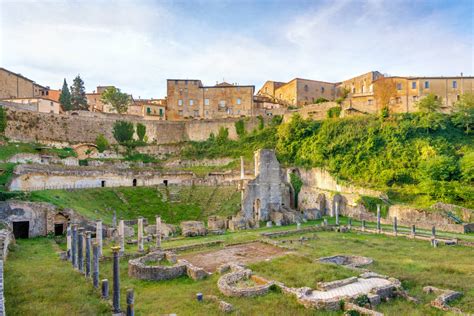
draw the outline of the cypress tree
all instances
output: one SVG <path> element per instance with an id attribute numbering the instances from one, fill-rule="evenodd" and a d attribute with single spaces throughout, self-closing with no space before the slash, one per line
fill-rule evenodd
<path id="1" fill-rule="evenodd" d="M 63 86 L 61 90 L 61 95 L 60 93 L 59 101 L 65 111 L 68 111 L 72 110 L 71 98 L 71 94 L 69 90 L 69 88 L 67 84 L 66 79 L 64 79 Z"/>
<path id="2" fill-rule="evenodd" d="M 74 80 L 72 85 L 71 88 L 71 99 L 72 109 L 75 110 L 88 110 L 88 107 L 87 100 L 85 92 L 84 83 L 80 76 L 78 75 Z"/>

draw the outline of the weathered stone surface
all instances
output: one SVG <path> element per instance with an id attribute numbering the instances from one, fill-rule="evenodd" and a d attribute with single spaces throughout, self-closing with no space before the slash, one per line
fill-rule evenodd
<path id="1" fill-rule="evenodd" d="M 209 217 L 208 218 L 208 229 L 211 230 L 225 230 L 227 225 L 227 221 L 226 219 L 219 216 L 211 216 Z"/>
<path id="2" fill-rule="evenodd" d="M 268 281 L 262 278 L 256 278 L 252 280 L 258 285 L 250 287 L 243 287 L 237 285 L 239 281 L 247 280 L 252 278 L 252 271 L 244 268 L 238 265 L 232 264 L 231 267 L 232 272 L 224 275 L 219 279 L 217 284 L 219 289 L 223 294 L 227 296 L 240 297 L 247 297 L 258 296 L 266 294 L 274 284 L 274 281 Z"/>
<path id="3" fill-rule="evenodd" d="M 426 293 L 434 293 L 439 295 L 431 302 L 431 306 L 432 306 L 441 310 L 448 311 L 453 311 L 459 313 L 463 313 L 457 308 L 455 308 L 448 305 L 450 302 L 462 296 L 462 293 L 450 290 L 444 289 L 440 289 L 435 287 L 429 286 L 425 286 L 422 290 Z"/>
<path id="4" fill-rule="evenodd" d="M 317 284 L 317 288 L 321 290 L 325 291 L 336 288 L 341 287 L 345 285 L 357 282 L 357 277 L 350 277 L 345 279 L 332 281 L 330 282 L 318 282 Z"/>
<path id="5" fill-rule="evenodd" d="M 205 278 L 210 275 L 210 274 L 203 269 L 203 268 L 192 265 L 192 264 L 185 260 L 181 260 L 177 261 L 180 263 L 184 263 L 186 266 L 186 272 L 188 276 L 194 280 L 201 280 Z"/>
<path id="6" fill-rule="evenodd" d="M 185 221 L 180 223 L 180 226 L 182 231 L 182 235 L 186 237 L 202 236 L 206 235 L 207 231 L 205 227 L 203 222 L 197 221 Z"/>
<path id="7" fill-rule="evenodd" d="M 341 265 L 354 268 L 371 264 L 374 261 L 370 258 L 359 256 L 337 255 L 335 256 L 319 258 L 318 261 L 325 263 L 333 263 L 339 265 Z"/>
<path id="8" fill-rule="evenodd" d="M 186 274 L 186 262 L 179 262 L 176 264 L 171 266 L 159 265 L 159 262 L 166 259 L 167 253 L 159 251 L 136 259 L 129 260 L 129 264 L 128 275 L 135 278 L 146 280 L 156 280 L 156 281 L 173 279 L 181 276 Z M 148 265 L 152 262 L 156 262 L 156 265 Z"/>

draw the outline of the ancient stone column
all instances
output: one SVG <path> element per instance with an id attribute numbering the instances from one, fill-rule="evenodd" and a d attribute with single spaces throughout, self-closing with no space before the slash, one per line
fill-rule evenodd
<path id="1" fill-rule="evenodd" d="M 70 262 L 72 260 L 71 249 L 71 243 L 72 235 L 71 226 L 72 225 L 68 224 L 67 229 L 67 235 L 66 233 L 67 239 L 67 258 Z"/>
<path id="2" fill-rule="evenodd" d="M 117 221 L 116 210 L 113 211 L 113 215 L 112 224 L 113 228 L 116 228 L 117 226 Z"/>
<path id="3" fill-rule="evenodd" d="M 161 218 L 160 216 L 156 216 L 156 244 L 157 248 L 161 248 Z"/>
<path id="4" fill-rule="evenodd" d="M 107 279 L 103 279 L 101 282 L 101 292 L 102 298 L 107 300 L 109 297 L 109 283 Z"/>
<path id="5" fill-rule="evenodd" d="M 92 232 L 88 231 L 86 233 L 86 252 L 85 261 L 85 273 L 86 277 L 90 277 L 91 273 L 91 233 Z"/>
<path id="6" fill-rule="evenodd" d="M 120 272 L 119 267 L 119 255 L 120 247 L 112 247 L 113 255 L 113 313 L 117 314 L 121 312 L 120 309 L 120 281 L 119 276 Z"/>
<path id="7" fill-rule="evenodd" d="M 377 204 L 377 232 L 380 233 L 381 231 L 381 222 L 380 224 L 381 217 L 381 213 L 380 206 L 381 205 Z"/>
<path id="8" fill-rule="evenodd" d="M 127 311 L 126 315 L 129 316 L 134 316 L 134 290 L 132 289 L 128 289 L 127 292 Z"/>
<path id="9" fill-rule="evenodd" d="M 398 235 L 398 228 L 397 221 L 397 217 L 394 217 L 393 228 L 395 237 L 396 236 Z"/>
<path id="10" fill-rule="evenodd" d="M 432 226 L 432 237 L 433 239 L 436 238 L 436 230 L 435 226 Z"/>
<path id="11" fill-rule="evenodd" d="M 328 226 L 328 223 L 327 218 L 324 218 L 323 222 L 323 226 Z"/>
<path id="12" fill-rule="evenodd" d="M 96 241 L 98 245 L 99 255 L 100 256 L 102 256 L 102 245 L 103 247 L 102 238 L 102 222 L 101 220 L 97 220 L 96 225 Z"/>
<path id="13" fill-rule="evenodd" d="M 93 245 L 93 273 L 92 271 L 93 284 L 94 288 L 98 288 L 99 286 L 99 248 L 97 242 L 94 242 Z"/>
<path id="14" fill-rule="evenodd" d="M 414 238 L 416 234 L 416 229 L 415 225 L 412 225 L 411 232 L 412 237 Z"/>
<path id="15" fill-rule="evenodd" d="M 361 224 L 362 226 L 362 231 L 365 231 L 366 227 L 366 221 L 364 220 L 363 219 Z"/>
<path id="16" fill-rule="evenodd" d="M 144 251 L 143 236 L 143 217 L 139 217 L 141 218 L 138 218 L 138 250 L 139 252 L 143 252 Z"/>
<path id="17" fill-rule="evenodd" d="M 125 252 L 125 227 L 124 220 L 120 220 L 119 223 L 118 227 L 118 231 L 120 247 L 120 252 L 123 253 Z"/>
<path id="18" fill-rule="evenodd" d="M 77 247 L 78 257 L 78 269 L 82 274 L 84 271 L 84 263 L 83 250 L 84 240 L 83 242 L 84 236 L 84 228 L 79 228 L 78 237 Z"/>
<path id="19" fill-rule="evenodd" d="M 241 168 L 241 179 L 242 181 L 245 177 L 244 165 L 244 161 L 243 156 L 240 156 Z"/>
<path id="20" fill-rule="evenodd" d="M 337 200 L 335 203 L 335 213 L 336 221 L 336 225 L 339 226 L 339 203 Z"/>
<path id="21" fill-rule="evenodd" d="M 72 243 L 71 248 L 72 264 L 74 268 L 77 268 L 77 243 L 78 245 L 77 238 L 77 225 L 73 224 L 75 225 L 72 225 Z"/>

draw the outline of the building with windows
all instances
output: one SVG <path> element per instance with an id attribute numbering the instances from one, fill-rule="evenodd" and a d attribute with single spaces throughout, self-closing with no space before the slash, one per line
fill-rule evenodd
<path id="1" fill-rule="evenodd" d="M 231 84 L 224 82 L 211 86 L 204 86 L 200 80 L 167 79 L 167 116 L 168 120 L 198 119 L 212 119 L 229 117 L 252 116 L 254 108 L 253 97 L 255 90 L 255 86 Z"/>
<path id="2" fill-rule="evenodd" d="M 5 104 L 11 106 L 20 110 L 26 110 L 45 113 L 49 113 L 58 114 L 62 112 L 62 109 L 59 102 L 43 97 L 37 97 L 35 98 L 20 98 L 2 99 L 2 104 Z"/>
<path id="3" fill-rule="evenodd" d="M 32 80 L 21 75 L 0 67 L 0 99 L 13 98 L 26 98 L 43 97 L 47 97 L 49 93 L 49 87 L 44 87 L 36 83 Z"/>
<path id="4" fill-rule="evenodd" d="M 274 103 L 282 104 L 288 106 L 296 106 L 300 107 L 306 105 L 315 103 L 320 97 L 332 102 L 336 97 L 336 83 L 332 83 L 306 79 L 296 78 L 286 83 L 273 81 L 267 81 L 258 92 L 258 95 L 268 97 L 272 99 Z"/>
<path id="5" fill-rule="evenodd" d="M 373 71 L 342 81 L 337 87 L 337 92 L 338 96 L 346 97 L 346 104 L 350 108 L 358 109 L 360 111 L 367 111 L 366 106 L 370 109 L 375 108 L 375 93 L 374 82 L 378 79 L 384 77 L 381 73 L 377 71 Z"/>

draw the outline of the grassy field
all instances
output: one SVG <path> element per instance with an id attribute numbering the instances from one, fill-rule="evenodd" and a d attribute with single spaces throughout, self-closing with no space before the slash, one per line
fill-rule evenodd
<path id="1" fill-rule="evenodd" d="M 71 191 L 67 190 L 54 190 L 36 191 L 31 193 L 31 200 L 51 203 L 64 208 L 71 208 L 83 215 L 92 219 L 102 218 L 106 224 L 112 223 L 113 210 L 117 211 L 117 218 L 131 219 L 142 216 L 152 221 L 156 220 L 155 215 L 160 214 L 166 223 L 178 223 L 184 220 L 206 220 L 208 216 L 213 215 L 229 216 L 234 214 L 239 210 L 240 200 L 240 192 L 234 187 L 221 186 L 217 187 L 201 186 L 171 186 L 166 187 L 162 186 L 156 187 L 133 187 L 85 189 Z"/>
<path id="2" fill-rule="evenodd" d="M 45 146 L 40 144 L 28 143 L 20 143 L 14 142 L 8 143 L 0 147 L 0 160 L 4 160 L 8 159 L 16 154 L 21 153 L 33 153 L 31 154 L 40 153 L 52 155 L 56 155 L 60 158 L 64 158 L 72 156 L 76 156 L 75 152 L 70 148 L 55 148 L 53 147 L 49 148 L 45 148 Z M 38 149 L 41 148 L 41 150 Z"/>
<path id="3" fill-rule="evenodd" d="M 371 234 L 351 233 L 317 232 L 315 240 L 311 240 L 302 245 L 292 243 L 295 253 L 249 265 L 258 275 L 283 282 L 291 287 L 309 286 L 314 288 L 319 281 L 329 281 L 354 275 L 354 271 L 331 265 L 324 265 L 313 261 L 320 257 L 339 254 L 370 256 L 375 261 L 367 267 L 373 271 L 398 278 L 410 294 L 421 300 L 419 304 L 409 303 L 402 299 L 396 299 L 378 306 L 377 310 L 389 315 L 445 315 L 428 305 L 435 296 L 422 293 L 422 287 L 428 285 L 461 291 L 465 296 L 451 304 L 467 312 L 474 312 L 474 267 L 472 263 L 474 248 L 459 246 L 441 246 L 435 249 L 430 246 L 429 242 Z M 92 314 L 101 314 L 102 306 L 98 301 L 98 293 L 92 290 L 90 282 L 78 276 L 67 263 L 61 262 L 55 252 L 58 247 L 52 239 L 21 240 L 6 262 L 5 274 L 7 313 L 14 315 L 27 315 L 29 309 L 35 308 L 36 315 L 83 314 L 81 308 L 90 308 Z M 172 313 L 183 315 L 219 315 L 217 305 L 211 302 L 198 303 L 195 299 L 196 293 L 213 294 L 233 304 L 236 310 L 235 315 L 337 315 L 338 313 L 318 312 L 306 309 L 297 303 L 294 298 L 275 291 L 258 298 L 226 298 L 219 292 L 216 285 L 218 274 L 202 281 L 194 281 L 185 277 L 163 282 L 144 281 L 128 278 L 126 260 L 121 260 L 121 281 L 122 307 L 125 308 L 125 290 L 134 287 L 136 295 L 136 315 L 157 315 Z M 213 240 L 223 240 L 226 244 L 260 239 L 260 232 L 287 229 L 289 227 L 274 227 L 197 238 L 184 238 L 164 242 L 163 246 L 167 247 Z M 101 278 L 112 278 L 110 261 L 104 261 L 100 265 Z M 56 304 L 57 300 L 69 295 L 73 297 L 80 296 L 76 305 Z M 62 293 L 66 284 L 75 284 L 74 293 Z M 135 251 L 137 246 L 127 246 L 127 251 Z M 105 254 L 110 254 L 109 245 L 105 245 Z M 54 294 L 43 296 L 42 291 Z M 55 309 L 48 314 L 52 304 Z M 30 292 L 35 293 L 30 300 Z"/>

